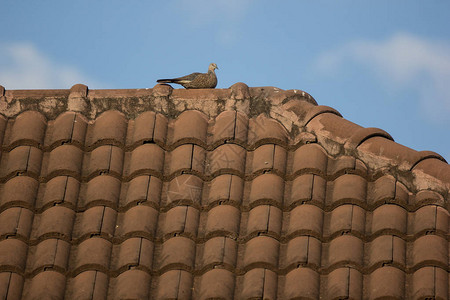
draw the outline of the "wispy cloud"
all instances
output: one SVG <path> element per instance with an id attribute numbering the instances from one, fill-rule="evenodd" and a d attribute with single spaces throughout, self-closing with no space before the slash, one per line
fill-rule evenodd
<path id="1" fill-rule="evenodd" d="M 450 43 L 427 39 L 404 33 L 399 33 L 385 40 L 376 41 L 372 40 L 359 40 L 353 41 L 321 54 L 316 62 L 315 66 L 320 72 L 334 74 L 342 72 L 348 63 L 355 63 L 376 74 L 386 87 L 393 89 L 410 89 L 418 95 L 419 104 L 428 117 L 434 120 L 447 120 L 450 112 Z"/>
<path id="2" fill-rule="evenodd" d="M 217 33 L 215 37 L 216 41 L 222 44 L 232 44 L 237 38 L 239 31 L 239 24 L 246 16 L 253 0 L 182 0 L 176 1 L 176 7 L 186 13 L 190 25 L 197 28 L 203 26 L 214 24 L 217 31 Z"/>
<path id="3" fill-rule="evenodd" d="M 82 83 L 97 87 L 102 85 L 91 79 L 90 79 L 75 67 L 69 65 L 58 63 L 51 59 L 39 50 L 31 43 L 4 43 L 0 45 L 0 84 L 7 89 L 36 89 L 59 88 L 68 88 L 77 83 Z"/>

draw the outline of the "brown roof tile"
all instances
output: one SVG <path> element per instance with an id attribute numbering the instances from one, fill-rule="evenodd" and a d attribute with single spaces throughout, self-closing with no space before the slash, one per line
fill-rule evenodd
<path id="1" fill-rule="evenodd" d="M 62 114 L 55 120 L 50 122 L 47 128 L 46 141 L 46 145 L 52 149 L 60 145 L 66 144 L 68 143 L 80 147 L 84 146 L 85 137 L 87 128 L 87 120 L 82 116 L 73 112 L 67 112 Z"/>
<path id="2" fill-rule="evenodd" d="M 200 284 L 200 292 L 198 293 L 199 299 L 213 299 L 217 298 L 228 299 L 234 299 L 235 281 L 235 275 L 231 272 L 227 270 L 223 269 L 212 269 L 207 272 L 201 277 Z"/>
<path id="3" fill-rule="evenodd" d="M 206 135 L 208 124 L 208 120 L 206 116 L 202 113 L 198 111 L 192 110 L 187 110 L 179 115 L 177 119 L 174 123 L 169 125 L 169 132 L 173 129 L 173 134 L 172 138 L 169 142 L 169 144 L 174 144 L 176 145 L 185 142 L 195 143 L 201 145 L 206 145 Z"/>
<path id="4" fill-rule="evenodd" d="M 48 208 L 40 214 L 35 215 L 34 219 L 33 228 L 34 230 L 31 237 L 34 240 L 41 240 L 52 237 L 57 237 L 65 240 L 70 242 L 72 235 L 72 226 L 75 219 L 75 212 L 71 209 L 66 207 L 60 206 L 54 206 Z"/>
<path id="5" fill-rule="evenodd" d="M 327 292 L 326 297 L 329 299 L 359 299 L 363 298 L 363 276 L 359 271 L 352 268 L 339 268 L 329 273 L 327 280 Z"/>
<path id="6" fill-rule="evenodd" d="M 284 91 L 273 87 L 250 88 L 239 82 L 228 89 L 204 90 L 175 90 L 165 85 L 139 90 L 89 90 L 85 85 L 76 85 L 69 90 L 5 91 L 0 120 L 0 299 L 42 299 L 46 297 L 77 299 L 376 299 L 447 299 L 449 295 L 449 218 L 450 167 L 440 155 L 427 151 L 416 151 L 395 143 L 389 134 L 380 129 L 362 127 L 346 120 L 333 108 L 318 105 L 307 93 L 296 90 Z M 45 104 L 48 99 L 58 104 L 50 110 Z"/>
<path id="7" fill-rule="evenodd" d="M 51 206 L 60 205 L 71 208 L 73 211 L 77 207 L 77 203 L 79 194 L 80 186 L 80 182 L 73 177 L 69 176 L 58 176 L 51 179 L 46 183 L 41 183 L 41 190 L 44 190 L 41 197 L 38 197 L 35 207 L 38 210 L 42 210 L 46 209 Z"/>
<path id="8" fill-rule="evenodd" d="M 191 299 L 193 290 L 192 288 L 194 280 L 193 279 L 193 275 L 187 271 L 174 269 L 176 270 L 171 270 L 164 273 L 159 277 L 157 285 L 157 290 L 155 299 L 180 299 L 184 300 Z"/>
<path id="9" fill-rule="evenodd" d="M 66 279 L 64 275 L 59 272 L 50 270 L 41 272 L 25 283 L 24 291 L 25 299 L 32 299 L 34 300 L 46 298 L 61 299 L 64 297 L 65 288 L 66 284 Z"/>
<path id="10" fill-rule="evenodd" d="M 4 271 L 0 273 L 0 283 L 1 281 L 0 290 L 0 294 L 4 297 L 8 296 L 12 299 L 20 299 L 22 295 L 24 280 L 23 276 L 22 276 L 17 273 L 5 271 Z"/>
<path id="11" fill-rule="evenodd" d="M 29 239 L 32 226 L 33 218 L 33 212 L 26 208 L 16 207 L 12 207 L 7 209 L 0 213 L 0 239 L 4 239 L 13 236 L 19 239 L 27 240 Z"/>
<path id="12" fill-rule="evenodd" d="M 148 299 L 150 292 L 151 280 L 151 276 L 146 272 L 141 270 L 133 269 L 124 272 L 120 274 L 117 278 L 113 279 L 115 288 L 111 291 L 110 298 L 113 299 Z"/>
<path id="13" fill-rule="evenodd" d="M 299 266 L 286 274 L 284 285 L 280 286 L 283 291 L 283 295 L 288 299 L 302 298 L 307 299 L 318 299 L 320 294 L 320 275 L 315 271 L 307 267 L 303 267 Z M 303 284 L 299 284 L 300 281 Z"/>

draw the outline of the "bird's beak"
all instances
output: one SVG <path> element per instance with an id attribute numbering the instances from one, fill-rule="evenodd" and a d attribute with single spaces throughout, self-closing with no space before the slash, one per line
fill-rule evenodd
<path id="1" fill-rule="evenodd" d="M 217 67 L 216 65 L 216 69 L 220 69 Z"/>

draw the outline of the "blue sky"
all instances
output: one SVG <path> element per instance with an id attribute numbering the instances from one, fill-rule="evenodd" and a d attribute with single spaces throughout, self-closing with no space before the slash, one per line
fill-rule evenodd
<path id="1" fill-rule="evenodd" d="M 311 94 L 319 104 L 335 107 L 346 119 L 363 126 L 382 128 L 391 134 L 396 141 L 417 150 L 431 150 L 437 152 L 450 161 L 450 17 L 450 1 L 387 1 L 383 0 L 375 1 L 282 1 L 228 0 L 120 1 L 114 0 L 80 1 L 19 1 L 3 0 L 1 5 L 0 32 L 0 84 L 9 89 L 69 88 L 76 83 L 84 83 L 92 89 L 103 88 L 152 88 L 156 79 L 187 74 L 196 71 L 205 71 L 209 62 L 215 62 L 221 68 L 217 72 L 219 79 L 218 88 L 227 88 L 237 82 L 243 82 L 250 86 L 274 86 L 284 89 L 301 89 Z"/>

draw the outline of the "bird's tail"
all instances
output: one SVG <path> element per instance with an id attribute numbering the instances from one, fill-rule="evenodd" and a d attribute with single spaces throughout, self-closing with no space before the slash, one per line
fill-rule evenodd
<path id="1" fill-rule="evenodd" d="M 174 83 L 177 81 L 173 79 L 158 79 L 157 82 L 160 83 Z"/>

